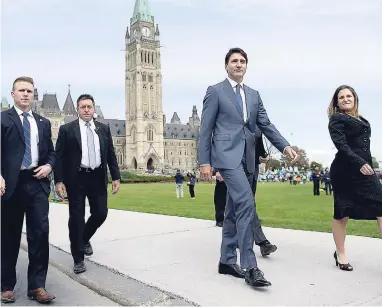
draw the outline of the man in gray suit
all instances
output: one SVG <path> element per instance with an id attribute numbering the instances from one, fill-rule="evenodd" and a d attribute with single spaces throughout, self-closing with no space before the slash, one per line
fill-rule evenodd
<path id="1" fill-rule="evenodd" d="M 201 121 L 199 155 L 201 179 L 211 180 L 212 174 L 212 167 L 219 171 L 227 185 L 228 196 L 222 232 L 221 257 L 218 270 L 220 274 L 228 274 L 245 279 L 245 282 L 255 287 L 262 287 L 272 285 L 269 281 L 265 279 L 263 272 L 259 269 L 253 249 L 254 239 L 254 221 L 257 217 L 252 189 L 253 176 L 255 171 L 255 130 L 256 124 L 271 143 L 293 161 L 297 160 L 297 154 L 269 120 L 258 92 L 243 84 L 243 78 L 246 72 L 248 59 L 246 54 L 241 48 L 234 48 L 229 50 L 225 58 L 225 68 L 229 77 L 222 82 L 208 87 L 203 103 L 202 117 Z M 236 247 L 240 249 L 240 260 L 241 268 L 237 265 Z"/>

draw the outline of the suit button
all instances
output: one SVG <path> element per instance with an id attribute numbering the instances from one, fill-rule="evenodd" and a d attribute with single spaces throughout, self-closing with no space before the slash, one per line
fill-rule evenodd
<path id="1" fill-rule="evenodd" d="M 365 147 L 361 149 L 365 150 L 363 151 L 367 151 L 367 148 Z"/>
<path id="2" fill-rule="evenodd" d="M 368 129 L 366 128 L 364 128 L 364 132 L 368 132 Z"/>
<path id="3" fill-rule="evenodd" d="M 364 142 L 367 142 L 367 138 L 364 138 Z"/>

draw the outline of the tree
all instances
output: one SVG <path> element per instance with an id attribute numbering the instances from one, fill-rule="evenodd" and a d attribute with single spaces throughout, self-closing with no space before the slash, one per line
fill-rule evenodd
<path id="1" fill-rule="evenodd" d="M 293 163 L 290 163 L 290 160 L 285 157 L 287 156 L 283 155 L 281 157 L 281 161 L 283 165 L 292 166 L 296 166 L 300 168 L 302 167 L 307 168 L 309 167 L 309 160 L 307 157 L 306 151 L 303 149 L 296 146 L 292 146 L 292 148 L 296 151 L 299 156 L 297 160 Z"/>
<path id="2" fill-rule="evenodd" d="M 317 167 L 321 170 L 323 166 L 321 163 L 314 161 L 313 160 L 310 164 L 310 170 L 314 170 L 315 168 L 316 167 Z"/>
<path id="3" fill-rule="evenodd" d="M 274 169 L 281 169 L 281 161 L 278 160 L 273 158 L 270 158 L 268 162 L 267 163 L 267 168 Z"/>
<path id="4" fill-rule="evenodd" d="M 375 157 L 372 157 L 372 167 L 376 169 L 379 169 L 379 163 Z"/>
<path id="5" fill-rule="evenodd" d="M 269 140 L 264 136 L 263 139 L 264 146 L 266 151 L 268 154 L 270 158 L 270 160 L 275 158 L 279 151 L 273 144 L 271 144 Z"/>

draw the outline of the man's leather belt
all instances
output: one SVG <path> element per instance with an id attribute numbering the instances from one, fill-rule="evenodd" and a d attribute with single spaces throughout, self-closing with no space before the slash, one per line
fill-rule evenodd
<path id="1" fill-rule="evenodd" d="M 90 168 L 80 167 L 79 166 L 79 170 L 78 168 L 79 172 L 93 172 L 98 170 L 102 168 L 102 166 L 100 166 L 94 169 L 94 170 Z"/>

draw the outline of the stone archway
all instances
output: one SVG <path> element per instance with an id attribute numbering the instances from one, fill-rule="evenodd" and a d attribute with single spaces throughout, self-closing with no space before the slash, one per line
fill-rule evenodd
<path id="1" fill-rule="evenodd" d="M 137 169 L 137 161 L 135 157 L 134 157 L 132 161 L 132 165 L 135 170 Z"/>
<path id="2" fill-rule="evenodd" d="M 152 158 L 149 158 L 147 162 L 147 170 L 154 170 L 154 162 Z"/>

